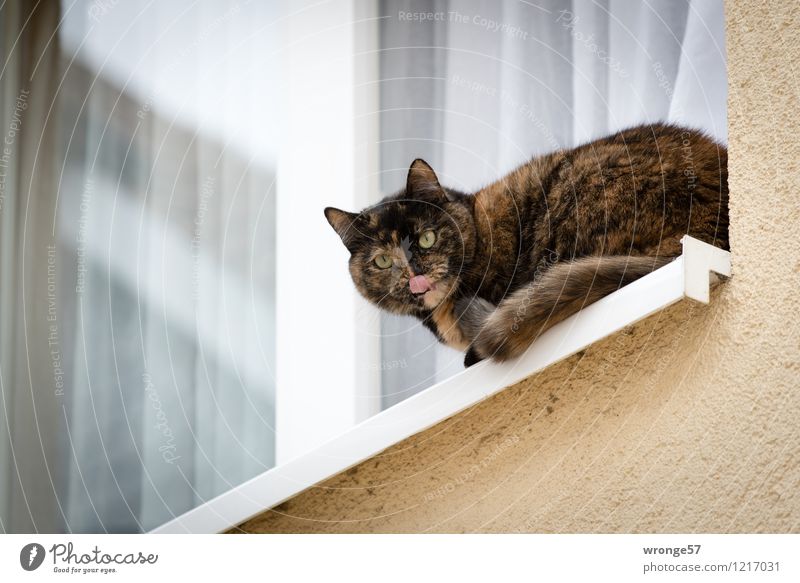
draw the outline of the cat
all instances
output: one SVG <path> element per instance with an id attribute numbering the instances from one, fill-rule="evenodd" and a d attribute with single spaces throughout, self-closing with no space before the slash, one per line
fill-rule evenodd
<path id="1" fill-rule="evenodd" d="M 327 207 L 325 216 L 350 253 L 349 270 L 358 292 L 381 309 L 418 317 L 443 343 L 466 352 L 465 367 L 487 358 L 503 361 L 521 355 L 539 334 L 587 305 L 666 264 L 681 253 L 680 239 L 686 234 L 728 250 L 727 148 L 696 130 L 662 123 L 631 128 L 577 147 L 533 158 L 501 179 L 471 194 L 442 186 L 432 167 L 419 158 L 409 168 L 405 189 L 357 213 Z"/>

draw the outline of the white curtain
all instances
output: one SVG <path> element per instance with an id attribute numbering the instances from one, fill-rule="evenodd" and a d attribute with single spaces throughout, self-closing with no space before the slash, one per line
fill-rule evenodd
<path id="1" fill-rule="evenodd" d="M 382 118 L 381 123 L 383 187 L 386 194 L 402 187 L 409 161 L 421 156 L 431 162 L 444 183 L 471 192 L 503 175 L 532 156 L 575 145 L 638 123 L 668 121 L 699 128 L 725 143 L 727 83 L 722 0 L 600 1 L 439 0 L 435 2 L 382 1 Z M 383 403 L 387 407 L 462 369 L 462 355 L 437 344 L 432 335 L 414 319 L 383 316 Z"/>

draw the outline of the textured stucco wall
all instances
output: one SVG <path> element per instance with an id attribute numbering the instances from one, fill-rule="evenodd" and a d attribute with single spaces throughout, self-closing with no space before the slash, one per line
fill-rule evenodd
<path id="1" fill-rule="evenodd" d="M 800 3 L 772 0 L 763 4 L 737 0 L 726 3 L 728 26 L 731 224 L 734 278 L 714 291 L 710 307 L 684 302 L 464 412 L 242 525 L 244 531 L 267 532 L 679 532 L 800 532 L 800 268 L 800 156 L 798 86 L 800 78 Z"/>

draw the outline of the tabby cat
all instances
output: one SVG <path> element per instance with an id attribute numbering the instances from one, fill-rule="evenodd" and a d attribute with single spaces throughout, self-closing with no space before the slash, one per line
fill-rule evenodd
<path id="1" fill-rule="evenodd" d="M 358 292 L 383 310 L 418 317 L 443 343 L 466 352 L 465 366 L 487 358 L 506 360 L 520 355 L 544 330 L 604 296 L 662 266 L 681 253 L 680 240 L 685 233 L 716 246 L 728 249 L 727 150 L 698 131 L 666 124 L 654 124 L 632 128 L 581 146 L 534 158 L 500 180 L 470 195 L 441 185 L 431 166 L 419 158 L 410 165 L 405 189 L 356 214 L 326 207 L 325 216 L 350 252 L 349 270 Z"/>

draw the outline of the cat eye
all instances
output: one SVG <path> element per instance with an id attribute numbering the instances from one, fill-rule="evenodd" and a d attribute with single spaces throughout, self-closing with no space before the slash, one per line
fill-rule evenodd
<path id="1" fill-rule="evenodd" d="M 436 235 L 433 230 L 428 230 L 423 233 L 419 238 L 419 246 L 424 249 L 432 247 L 436 240 Z"/>
<path id="2" fill-rule="evenodd" d="M 375 263 L 379 268 L 384 269 L 389 268 L 392 264 L 392 259 L 386 254 L 377 256 L 374 260 Z"/>

